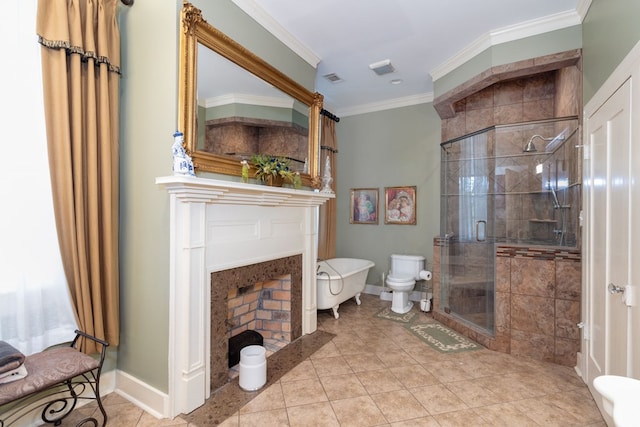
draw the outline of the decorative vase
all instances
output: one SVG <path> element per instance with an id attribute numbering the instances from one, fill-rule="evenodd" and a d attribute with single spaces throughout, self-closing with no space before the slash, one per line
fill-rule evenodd
<path id="1" fill-rule="evenodd" d="M 267 175 L 265 179 L 265 181 L 266 185 L 276 187 L 282 187 L 284 180 L 282 176 L 278 175 Z"/>

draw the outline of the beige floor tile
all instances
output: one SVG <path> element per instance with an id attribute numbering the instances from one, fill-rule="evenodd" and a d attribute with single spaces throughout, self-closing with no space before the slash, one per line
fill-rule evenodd
<path id="1" fill-rule="evenodd" d="M 290 426 L 295 427 L 332 427 L 334 426 L 339 427 L 340 425 L 332 408 L 330 402 L 322 402 L 313 404 L 291 407 L 287 409 Z"/>
<path id="2" fill-rule="evenodd" d="M 219 427 L 239 427 L 239 413 L 236 413 L 219 424 Z M 195 425 L 191 424 L 187 427 L 200 427 Z"/>
<path id="3" fill-rule="evenodd" d="M 463 362 L 451 360 L 446 360 L 444 361 L 438 361 L 431 363 L 422 364 L 422 366 L 442 383 L 445 383 L 459 381 L 470 380 L 474 377 L 463 369 Z"/>
<path id="4" fill-rule="evenodd" d="M 281 382 L 278 382 L 273 384 L 264 390 L 240 409 L 239 413 L 242 414 L 272 410 L 285 408 L 285 404 Z"/>
<path id="5" fill-rule="evenodd" d="M 327 357 L 341 356 L 337 348 L 334 342 L 330 341 L 310 356 L 311 361 L 312 360 Z"/>
<path id="6" fill-rule="evenodd" d="M 344 356 L 339 356 L 335 357 L 330 357 L 319 359 L 315 359 L 311 361 L 319 378 L 330 376 L 349 374 L 353 372 L 350 367 L 346 360 Z"/>
<path id="7" fill-rule="evenodd" d="M 430 373 L 420 365 L 409 365 L 407 366 L 403 366 L 391 368 L 390 370 L 398 380 L 402 383 L 405 388 L 410 388 L 435 384 L 439 381 Z"/>
<path id="8" fill-rule="evenodd" d="M 186 421 L 179 417 L 172 419 L 159 419 L 147 413 L 143 413 L 140 419 L 136 425 L 136 427 L 185 427 L 189 424 Z"/>
<path id="9" fill-rule="evenodd" d="M 280 380 L 281 382 L 285 382 L 317 378 L 317 375 L 313 364 L 309 358 L 299 364 L 284 375 Z"/>
<path id="10" fill-rule="evenodd" d="M 562 408 L 556 405 L 555 401 L 548 398 L 544 399 L 539 397 L 516 401 L 512 403 L 519 410 L 527 415 L 540 425 L 547 427 L 576 426 L 582 425 L 579 419 L 575 417 Z"/>
<path id="11" fill-rule="evenodd" d="M 342 356 L 348 356 L 353 354 L 366 353 L 370 352 L 370 348 L 357 336 L 352 339 L 338 342 L 336 342 L 336 346 Z"/>
<path id="12" fill-rule="evenodd" d="M 491 391 L 503 402 L 508 402 L 531 398 L 539 395 L 538 393 L 531 390 L 524 384 L 518 380 L 519 376 L 516 374 L 507 374 L 509 375 L 499 376 L 484 377 L 477 379 L 477 382 L 487 389 Z"/>
<path id="13" fill-rule="evenodd" d="M 575 388 L 570 391 L 559 392 L 545 397 L 553 400 L 557 406 L 563 409 L 575 417 L 581 422 L 588 424 L 588 423 L 601 421 L 602 417 L 592 397 L 587 388 L 583 387 L 579 388 Z"/>
<path id="14" fill-rule="evenodd" d="M 439 384 L 431 386 L 419 387 L 410 389 L 411 392 L 415 397 L 427 410 L 429 414 L 434 415 L 449 412 L 462 410 L 468 408 L 466 404 L 444 386 L 444 385 Z"/>
<path id="15" fill-rule="evenodd" d="M 341 426 L 345 427 L 356 426 L 372 426 L 385 424 L 387 421 L 370 396 L 363 396 L 352 398 L 330 402 Z"/>
<path id="16" fill-rule="evenodd" d="M 405 351 L 403 349 L 391 350 L 384 349 L 383 351 L 379 351 L 375 354 L 382 362 L 386 368 L 393 368 L 401 366 L 415 365 L 419 363 L 414 359 Z"/>
<path id="17" fill-rule="evenodd" d="M 379 370 L 385 368 L 385 366 L 379 358 L 375 354 L 371 353 L 362 353 L 360 354 L 355 354 L 347 356 L 345 359 L 347 363 L 350 367 L 353 372 L 360 372 L 372 370 Z"/>
<path id="18" fill-rule="evenodd" d="M 364 387 L 357 376 L 354 373 L 345 375 L 319 378 L 327 396 L 330 401 L 362 396 L 368 394 Z"/>
<path id="19" fill-rule="evenodd" d="M 283 383 L 281 384 L 285 402 L 287 407 L 327 401 L 328 399 L 320 382 L 319 379 L 310 379 Z"/>
<path id="20" fill-rule="evenodd" d="M 143 414 L 143 410 L 128 402 L 115 405 L 110 405 L 107 410 L 108 416 L 108 425 L 123 427 L 135 427 Z"/>
<path id="21" fill-rule="evenodd" d="M 456 427 L 465 426 L 492 427 L 492 425 L 479 417 L 472 409 L 466 409 L 468 410 L 463 410 L 434 415 L 434 419 L 443 427 Z"/>
<path id="22" fill-rule="evenodd" d="M 426 417 L 418 418 L 404 421 L 396 422 L 389 424 L 393 427 L 440 427 L 440 425 L 431 415 Z"/>
<path id="23" fill-rule="evenodd" d="M 266 426 L 273 427 L 285 426 L 288 427 L 289 425 L 288 417 L 286 409 L 276 409 L 276 410 L 257 412 L 239 415 L 239 427 L 264 427 Z"/>
<path id="24" fill-rule="evenodd" d="M 371 397 L 386 418 L 389 422 L 404 421 L 417 418 L 421 418 L 430 415 L 408 390 L 397 390 L 394 391 L 370 395 Z"/>
<path id="25" fill-rule="evenodd" d="M 500 403 L 503 401 L 489 389 L 488 389 L 481 383 L 476 380 L 470 380 L 466 381 L 463 381 L 448 383 L 444 385 L 469 407 L 472 408 Z"/>
<path id="26" fill-rule="evenodd" d="M 537 427 L 538 425 L 534 420 L 516 408 L 516 406 L 511 403 L 502 403 L 498 404 L 478 408 L 474 408 L 474 412 L 481 418 L 487 422 L 492 426 L 501 427 L 511 427 L 515 426 L 522 427 Z"/>
<path id="27" fill-rule="evenodd" d="M 397 390 L 399 390 L 403 388 L 402 384 L 390 371 L 385 369 L 386 370 L 370 371 L 355 373 L 369 394 L 373 394 Z"/>

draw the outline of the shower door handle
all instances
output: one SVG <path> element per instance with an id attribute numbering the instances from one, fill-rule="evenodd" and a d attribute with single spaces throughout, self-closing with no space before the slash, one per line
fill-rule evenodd
<path id="1" fill-rule="evenodd" d="M 476 236 L 476 241 L 481 242 L 485 241 L 486 239 L 486 220 L 477 220 L 476 223 L 475 232 Z M 482 239 L 480 236 L 480 227 L 481 223 L 483 226 Z"/>

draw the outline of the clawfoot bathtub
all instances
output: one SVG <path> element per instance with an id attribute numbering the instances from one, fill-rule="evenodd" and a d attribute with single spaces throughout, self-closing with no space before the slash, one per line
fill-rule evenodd
<path id="1" fill-rule="evenodd" d="M 339 315 L 338 311 L 339 305 L 353 296 L 359 306 L 361 303 L 359 296 L 364 289 L 369 269 L 375 266 L 373 262 L 368 260 L 351 258 L 334 258 L 318 262 L 317 267 L 317 307 L 319 310 L 332 309 L 335 318 L 338 319 Z"/>

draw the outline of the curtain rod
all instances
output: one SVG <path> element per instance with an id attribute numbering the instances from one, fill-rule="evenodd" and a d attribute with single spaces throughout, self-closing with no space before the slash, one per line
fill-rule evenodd
<path id="1" fill-rule="evenodd" d="M 134 0 L 121 0 L 122 3 L 127 6 L 132 6 L 134 2 Z"/>
<path id="2" fill-rule="evenodd" d="M 340 118 L 335 115 L 324 109 L 321 109 L 320 114 L 323 115 L 336 122 L 340 122 Z"/>

